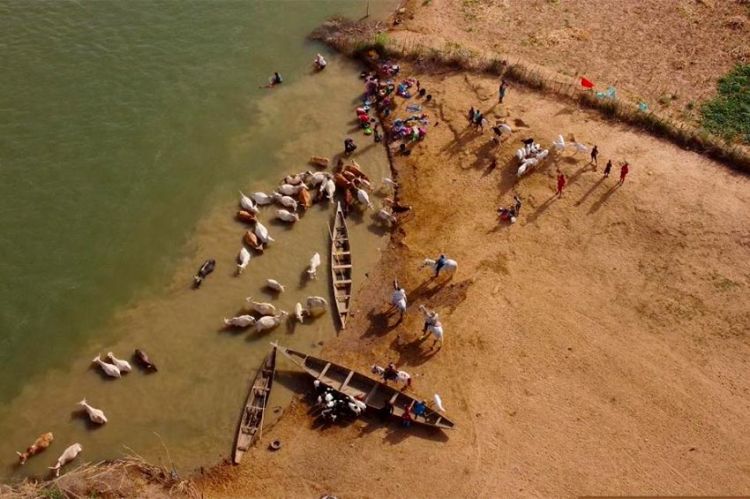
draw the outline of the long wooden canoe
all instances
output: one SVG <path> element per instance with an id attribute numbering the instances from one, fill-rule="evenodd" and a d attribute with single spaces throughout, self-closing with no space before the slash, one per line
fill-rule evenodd
<path id="1" fill-rule="evenodd" d="M 331 235 L 331 254 L 330 261 L 334 302 L 341 329 L 345 329 L 351 304 L 352 284 L 352 266 L 351 249 L 348 230 L 340 202 L 338 202 Z"/>
<path id="2" fill-rule="evenodd" d="M 265 412 L 272 387 L 276 364 L 276 347 L 265 358 L 254 379 L 247 396 L 238 425 L 233 454 L 233 464 L 239 464 L 244 454 L 262 434 L 262 430 Z"/>
<path id="3" fill-rule="evenodd" d="M 412 396 L 384 383 L 345 367 L 316 357 L 292 350 L 274 343 L 274 347 L 313 377 L 322 383 L 338 391 L 362 401 L 371 409 L 376 411 L 382 409 L 389 400 L 393 406 L 393 416 L 399 418 L 415 403 L 421 399 Z M 444 429 L 454 429 L 454 423 L 438 412 L 428 407 L 424 416 L 412 416 L 413 423 Z"/>

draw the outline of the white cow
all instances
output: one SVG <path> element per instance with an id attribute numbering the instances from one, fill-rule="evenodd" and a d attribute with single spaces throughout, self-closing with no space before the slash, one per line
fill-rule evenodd
<path id="1" fill-rule="evenodd" d="M 224 322 L 225 326 L 228 326 L 242 328 L 250 327 L 255 325 L 256 320 L 253 316 L 249 315 L 240 315 L 230 319 L 224 318 Z"/>
<path id="2" fill-rule="evenodd" d="M 272 329 L 278 326 L 288 315 L 287 311 L 281 311 L 279 314 L 270 316 L 264 316 L 258 319 L 255 324 L 256 332 L 259 332 Z"/>
<path id="3" fill-rule="evenodd" d="M 265 302 L 257 302 L 253 301 L 252 297 L 247 297 L 246 300 L 250 309 L 262 315 L 272 315 L 276 314 L 276 308 L 273 304 Z"/>
<path id="4" fill-rule="evenodd" d="M 270 235 L 267 228 L 261 223 L 258 220 L 255 224 L 254 233 L 263 244 L 267 244 L 274 241 L 276 240 L 272 237 Z"/>
<path id="5" fill-rule="evenodd" d="M 251 258 L 250 252 L 243 246 L 240 251 L 237 258 L 238 263 L 237 266 L 237 275 L 241 275 L 249 263 Z"/>
<path id="6" fill-rule="evenodd" d="M 272 279 L 267 279 L 266 282 L 266 287 L 267 287 L 277 292 L 284 292 L 285 290 L 285 286 L 281 284 L 276 280 Z"/>
<path id="7" fill-rule="evenodd" d="M 83 450 L 81 444 L 76 443 L 65 449 L 65 450 L 57 460 L 56 465 L 48 468 L 55 471 L 55 477 L 59 477 L 61 467 L 75 459 Z"/>
<path id="8" fill-rule="evenodd" d="M 323 313 L 327 310 L 328 304 L 327 300 L 325 298 L 318 296 L 308 296 L 306 300 L 307 310 L 309 315 L 314 315 L 318 313 Z"/>
<path id="9" fill-rule="evenodd" d="M 99 409 L 95 408 L 88 404 L 85 398 L 77 404 L 83 407 L 91 421 L 97 424 L 104 424 L 108 421 L 103 411 Z"/>
<path id="10" fill-rule="evenodd" d="M 308 275 L 310 279 L 317 279 L 317 269 L 320 265 L 321 262 L 319 253 L 316 252 L 311 258 L 309 263 L 309 267 L 307 271 Z"/>
<path id="11" fill-rule="evenodd" d="M 304 317 L 305 314 L 306 316 L 307 311 L 305 310 L 300 302 L 297 302 L 295 306 L 295 317 L 298 321 L 299 323 L 303 323 Z"/>
<path id="12" fill-rule="evenodd" d="M 255 202 L 251 198 L 247 196 L 240 190 L 240 206 L 245 210 L 251 213 L 258 213 L 259 211 Z"/>
<path id="13" fill-rule="evenodd" d="M 299 221 L 299 215 L 290 212 L 284 209 L 278 209 L 277 212 L 277 218 L 285 222 L 294 223 Z"/>
<path id="14" fill-rule="evenodd" d="M 279 203 L 283 206 L 292 210 L 296 212 L 298 205 L 297 201 L 293 198 L 289 196 L 285 196 L 278 193 L 274 193 L 274 200 Z"/>
<path id="15" fill-rule="evenodd" d="M 106 363 L 101 360 L 100 355 L 97 355 L 91 362 L 98 364 L 105 373 L 108 376 L 116 378 L 120 378 L 121 374 L 120 369 L 116 366 L 112 364 Z"/>
<path id="16" fill-rule="evenodd" d="M 108 352 L 106 356 L 109 361 L 119 369 L 121 373 L 129 373 L 132 369 L 131 365 L 125 360 L 116 358 L 112 352 Z"/>

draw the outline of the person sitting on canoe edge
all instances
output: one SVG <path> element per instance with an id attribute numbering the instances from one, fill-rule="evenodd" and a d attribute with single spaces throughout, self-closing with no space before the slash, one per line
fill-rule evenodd
<path id="1" fill-rule="evenodd" d="M 411 408 L 415 416 L 419 417 L 423 417 L 426 415 L 427 405 L 425 401 L 420 401 L 413 404 L 412 408 Z"/>
<path id="2" fill-rule="evenodd" d="M 382 408 L 378 409 L 378 415 L 382 422 L 387 422 L 393 413 L 394 409 L 393 404 L 389 401 L 391 400 L 387 400 Z"/>
<path id="3" fill-rule="evenodd" d="M 383 372 L 383 378 L 386 383 L 389 381 L 398 381 L 398 371 L 394 363 L 389 363 Z"/>
<path id="4" fill-rule="evenodd" d="M 401 417 L 401 422 L 402 426 L 406 427 L 410 427 L 412 423 L 413 419 L 410 412 L 413 404 L 405 408 L 403 413 Z"/>

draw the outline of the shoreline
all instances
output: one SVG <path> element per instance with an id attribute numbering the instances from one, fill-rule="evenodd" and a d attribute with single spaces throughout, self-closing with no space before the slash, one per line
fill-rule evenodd
<path id="1" fill-rule="evenodd" d="M 417 219 L 395 227 L 372 273 L 359 290 L 351 325 L 335 338 L 326 342 L 321 355 L 362 371 L 376 359 L 405 359 L 407 370 L 415 376 L 417 393 L 427 395 L 443 382 L 449 385 L 448 392 L 439 391 L 449 405 L 448 414 L 460 416 L 458 428 L 441 441 L 422 431 L 407 438 L 395 430 L 360 421 L 323 431 L 312 428 L 305 404 L 296 395 L 284 416 L 263 440 L 280 436 L 286 444 L 279 454 L 267 453 L 261 441 L 240 467 L 220 464 L 192 477 L 197 488 L 210 497 L 237 497 L 239 490 L 253 497 L 281 497 L 288 495 L 335 493 L 347 496 L 370 497 L 369 489 L 405 495 L 443 497 L 474 493 L 483 497 L 510 490 L 520 496 L 613 493 L 736 493 L 750 490 L 750 477 L 739 472 L 732 481 L 720 462 L 713 466 L 696 454 L 709 445 L 715 423 L 709 419 L 706 405 L 687 395 L 693 382 L 702 396 L 722 396 L 713 403 L 727 410 L 737 424 L 738 401 L 726 394 L 727 387 L 719 378 L 728 376 L 741 393 L 748 388 L 734 369 L 742 365 L 738 358 L 748 345 L 739 332 L 725 340 L 740 349 L 736 355 L 727 354 L 715 337 L 702 338 L 697 330 L 687 335 L 689 347 L 677 346 L 678 338 L 669 332 L 669 318 L 692 331 L 681 316 L 680 302 L 686 298 L 670 288 L 663 302 L 679 308 L 665 312 L 666 319 L 659 318 L 657 309 L 633 302 L 626 305 L 642 307 L 636 315 L 628 314 L 624 307 L 614 307 L 583 294 L 602 292 L 604 284 L 591 285 L 595 291 L 575 288 L 572 303 L 552 285 L 567 285 L 566 279 L 538 272 L 523 251 L 534 251 L 535 247 L 552 241 L 577 273 L 586 270 L 578 260 L 581 255 L 565 246 L 576 240 L 551 230 L 547 218 L 572 232 L 574 228 L 591 239 L 596 237 L 576 220 L 554 211 L 556 204 L 546 199 L 553 179 L 551 168 L 543 168 L 517 183 L 507 172 L 513 147 L 505 144 L 496 151 L 499 167 L 480 177 L 474 173 L 488 169 L 490 155 L 475 143 L 487 139 L 486 133 L 477 138 L 463 132 L 465 122 L 456 109 L 445 110 L 442 102 L 429 109 L 430 117 L 441 116 L 435 134 L 449 133 L 467 149 L 454 155 L 462 169 L 457 176 L 432 140 L 447 148 L 450 138 L 433 139 L 433 128 L 411 157 L 394 157 L 387 145 L 389 165 L 400 186 L 397 195 L 418 206 Z M 645 185 L 645 174 L 660 182 L 668 172 L 658 164 L 643 167 L 635 185 L 646 192 L 635 194 L 625 191 L 629 202 L 617 202 L 617 191 L 592 203 L 597 193 L 592 170 L 583 166 L 581 157 L 569 162 L 565 157 L 556 165 L 574 178 L 569 189 L 583 195 L 579 205 L 588 206 L 592 217 L 608 206 L 621 210 L 621 216 L 603 215 L 594 221 L 625 225 L 624 233 L 613 233 L 607 224 L 595 226 L 613 240 L 606 250 L 618 253 L 615 243 L 629 247 L 633 237 L 643 244 L 652 237 L 673 243 L 674 232 L 685 230 L 672 218 L 660 223 L 651 210 L 631 206 L 649 205 L 657 191 Z M 668 184 L 695 202 L 700 181 L 716 187 L 736 183 L 747 188 L 747 178 L 736 178 L 719 168 L 715 178 L 697 168 L 713 169 L 716 165 L 702 163 L 687 152 L 632 130 L 624 132 L 630 142 L 619 148 L 631 155 L 643 154 L 643 144 L 666 151 L 660 161 L 672 156 L 688 163 L 689 179 L 678 178 Z M 408 341 L 419 327 L 415 305 L 439 299 L 442 317 L 447 317 L 448 328 L 446 346 L 432 359 L 421 361 L 421 347 Z M 516 226 L 498 229 L 492 227 L 492 206 L 484 206 L 464 194 L 450 207 L 434 199 L 452 189 L 476 189 L 491 204 L 507 204 L 511 192 L 523 191 L 525 204 L 522 218 Z M 415 272 L 416 262 L 427 255 L 440 236 L 440 243 L 460 255 L 461 269 L 455 279 L 440 286 L 424 285 L 423 276 Z M 447 100 L 462 83 L 459 75 L 476 87 L 475 99 L 485 103 L 493 99 L 490 78 L 461 70 L 447 71 L 444 75 L 422 74 L 406 63 L 402 76 L 416 75 L 430 86 L 452 88 L 443 92 Z M 395 273 L 410 294 L 410 315 L 405 324 L 393 327 L 379 315 L 387 298 L 384 290 Z M 672 435 L 668 423 L 689 421 L 688 414 L 700 414 L 708 430 L 685 430 L 698 442 L 684 454 L 692 459 L 670 454 L 669 442 L 660 435 Z M 618 456 L 605 457 L 594 438 L 572 420 L 577 416 L 585 418 L 587 425 L 603 425 L 590 430 L 604 440 L 605 430 L 614 429 L 613 441 L 657 469 L 646 471 Z M 529 292 L 533 290 L 570 306 L 560 319 L 563 325 L 576 333 L 529 339 L 534 324 L 546 331 L 557 331 L 555 320 L 537 315 L 518 299 L 527 299 L 545 313 L 559 312 Z M 492 116 L 504 119 L 520 116 L 532 123 L 528 132 L 549 128 L 525 116 L 537 100 L 548 107 L 554 106 L 546 95 L 518 88 L 510 96 L 524 101 L 508 111 L 491 111 Z M 738 260 L 736 244 L 742 234 L 720 227 L 713 232 L 734 249 L 729 261 L 740 266 L 736 274 L 730 274 L 725 265 L 711 268 L 741 289 L 748 285 L 749 268 Z M 482 378 L 483 387 L 465 373 L 480 368 L 490 353 L 510 367 L 494 367 L 500 377 Z M 637 410 L 659 410 L 645 397 L 638 398 L 630 382 L 671 409 L 657 415 L 655 426 L 637 416 Z M 601 140 L 614 125 L 587 111 L 573 110 L 577 117 L 592 125 Z M 625 314 L 624 325 L 636 335 L 632 348 L 605 329 L 623 327 L 616 314 Z M 645 375 L 638 375 L 637 366 L 656 379 L 666 379 L 681 392 L 672 397 L 651 384 Z M 635 429 L 660 457 L 655 460 L 621 433 Z M 726 309 L 713 325 L 728 333 L 743 325 L 741 314 L 733 325 Z M 399 470 L 399 464 L 417 461 L 437 470 L 421 470 L 421 480 L 409 480 L 411 465 Z M 747 437 L 738 436 L 744 426 L 739 420 L 735 445 L 718 444 L 708 452 L 735 451 Z M 591 328 L 589 322 L 597 320 L 579 312 L 588 308 L 603 311 L 605 328 Z M 638 357 L 636 350 L 654 348 L 669 359 L 661 370 L 657 365 L 662 360 L 654 354 L 646 354 L 645 362 Z M 622 488 L 598 488 L 583 472 L 618 483 Z M 675 459 L 704 482 L 691 480 L 670 468 Z M 503 248 L 497 255 L 488 253 L 484 246 L 473 248 L 462 245 L 462 239 Z M 656 270 L 665 262 L 639 254 L 639 263 Z M 714 244 L 698 237 L 689 229 L 690 244 L 700 243 L 702 251 L 708 251 Z M 689 353 L 711 366 L 707 371 L 685 363 Z M 544 418 L 549 418 L 570 434 L 568 438 L 551 432 Z M 533 255 L 557 274 L 556 262 L 546 253 Z M 579 398 L 561 396 L 550 388 L 585 391 Z M 739 196 L 721 207 L 749 206 L 747 196 Z M 527 284 L 518 274 L 531 268 L 537 289 Z M 629 471 L 618 474 L 603 464 L 606 459 L 617 460 L 620 467 Z M 485 312 L 481 326 L 471 322 L 467 306 L 475 313 Z M 691 257 L 679 256 L 680 263 L 697 272 Z M 471 239 L 471 231 L 488 229 L 484 239 Z M 359 472 L 361 483 L 341 475 L 352 470 Z M 470 226 L 456 226 L 454 234 L 440 230 L 451 222 Z M 309 462 L 316 455 L 331 456 L 330 462 Z M 450 180 L 450 190 L 429 176 Z M 616 360 L 620 356 L 637 367 L 632 370 Z M 689 402 L 699 405 L 695 413 L 681 407 Z M 471 386 L 473 395 L 464 397 L 462 383 Z M 601 374 L 613 365 L 616 372 L 611 378 Z M 722 211 L 716 208 L 704 219 L 708 222 Z M 723 370 L 713 366 L 723 359 L 730 365 Z M 642 472 L 644 483 L 638 488 L 636 471 Z M 686 370 L 687 381 L 679 382 L 679 370 Z M 494 403 L 499 400 L 500 414 L 493 416 Z M 494 343 L 499 341 L 511 351 L 507 354 Z M 545 398 L 566 404 L 548 406 Z M 690 213 L 690 223 L 699 223 L 700 218 Z M 558 460 L 572 459 L 571 464 L 553 464 Z M 487 273 L 492 274 L 498 283 L 488 283 Z M 432 209 L 440 221 L 424 214 Z M 451 476 L 460 478 L 465 484 L 452 483 Z M 592 380 L 593 390 L 580 380 Z M 547 437 L 545 441 L 537 441 L 539 432 Z M 492 179 L 498 184 L 490 186 L 484 177 Z M 646 295 L 654 297 L 654 289 L 646 289 Z M 637 276 L 645 273 L 627 266 Z M 525 318 L 515 319 L 515 308 Z M 490 385 L 508 387 L 490 391 Z M 472 299 L 482 307 L 464 303 Z M 573 471 L 572 463 L 585 470 Z M 542 476 L 545 462 L 548 476 Z M 593 257 L 585 250 L 585 259 Z M 700 292 L 700 300 L 709 301 Z M 737 489 L 725 488 L 732 483 Z"/>

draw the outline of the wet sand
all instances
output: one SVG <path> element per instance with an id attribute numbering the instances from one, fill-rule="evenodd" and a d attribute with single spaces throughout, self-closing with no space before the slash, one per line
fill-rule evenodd
<path id="1" fill-rule="evenodd" d="M 440 69 L 433 74 L 415 74 L 435 98 L 427 108 L 433 126 L 409 158 L 395 157 L 401 197 L 415 212 L 395 230 L 376 270 L 355 298 L 357 312 L 345 334 L 325 345 L 321 355 L 366 373 L 371 364 L 392 361 L 414 376 L 414 391 L 430 400 L 438 392 L 457 429 L 447 432 L 400 428 L 366 417 L 347 425 L 319 428 L 298 400 L 238 467 L 219 466 L 197 480 L 206 497 L 315 497 L 328 493 L 341 497 L 568 497 L 586 495 L 733 495 L 750 493 L 750 419 L 748 415 L 750 337 L 749 179 L 701 157 L 552 98 L 513 88 L 504 106 L 496 105 L 496 80 Z M 548 145 L 560 133 L 600 147 L 600 166 L 596 171 L 585 156 L 566 151 L 517 181 L 514 153 L 526 136 Z M 465 115 L 470 106 L 480 107 L 490 121 L 505 120 L 516 132 L 500 148 L 491 144 L 489 130 L 482 134 L 468 129 Z M 420 303 L 439 310 L 446 333 L 445 346 L 438 351 L 418 339 L 421 331 Z M 443 252 L 460 263 L 453 279 L 430 279 L 429 273 L 416 270 L 421 260 Z M 408 292 L 410 307 L 403 323 L 385 314 L 393 277 L 398 277 Z M 524 200 L 520 220 L 512 226 L 497 222 L 495 208 L 510 205 L 514 192 Z M 623 186 L 617 187 L 618 170 L 605 179 L 601 169 L 608 158 L 630 161 L 632 171 Z M 555 175 L 558 168 L 569 177 L 563 198 L 555 198 Z M 265 447 L 277 437 L 285 446 L 275 454 Z M 305 384 L 304 375 L 283 375 Z M 397 117 L 406 113 L 401 99 Z"/>
<path id="2" fill-rule="evenodd" d="M 276 240 L 262 255 L 254 255 L 243 275 L 235 277 L 235 261 L 246 227 L 235 220 L 239 188 L 247 193 L 272 190 L 285 175 L 315 168 L 306 163 L 312 155 L 335 156 L 343 147 L 343 137 L 350 133 L 361 146 L 354 157 L 376 182 L 389 170 L 386 155 L 382 147 L 372 147 L 372 138 L 352 131 L 355 116 L 350 104 L 359 91 L 358 66 L 332 54 L 328 70 L 271 91 L 257 103 L 259 115 L 268 121 L 254 127 L 231 147 L 238 154 L 273 143 L 284 144 L 270 155 L 254 157 L 240 178 L 210 194 L 209 208 L 175 262 L 164 262 L 163 281 L 137 296 L 101 327 L 98 336 L 80 348 L 64 369 L 55 369 L 25 386 L 19 396 L 0 409 L 0 434 L 8 436 L 0 445 L 5 460 L 0 469 L 0 477 L 9 481 L 24 476 L 47 477 L 47 468 L 68 445 L 79 441 L 85 450 L 76 463 L 97 461 L 134 453 L 155 464 L 174 467 L 185 476 L 200 466 L 211 466 L 229 456 L 240 411 L 251 379 L 274 340 L 305 350 L 315 350 L 336 336 L 332 313 L 300 325 L 285 322 L 273 332 L 257 334 L 252 330 L 230 331 L 223 328 L 223 318 L 243 312 L 246 297 L 271 302 L 292 314 L 295 303 L 313 294 L 330 298 L 327 224 L 332 220 L 334 204 L 317 203 L 293 226 L 273 220 L 277 205 L 263 208 L 259 217 Z M 355 255 L 355 286 L 360 286 L 387 242 L 383 232 L 366 213 L 349 221 Z M 129 361 L 134 348 L 143 348 L 160 368 L 158 373 L 146 375 L 137 369 L 119 380 L 108 379 L 89 363 L 96 354 L 112 352 Z M 49 431 L 56 435 L 52 447 L 20 468 L 16 465 L 15 451 L 25 449 L 40 433 Z M 75 406 L 85 396 L 92 405 L 102 409 L 110 420 L 103 428 L 93 428 Z M 206 257 L 217 260 L 216 269 L 198 290 L 191 289 L 192 277 Z M 271 401 L 271 421 L 284 409 L 292 394 L 280 384 Z M 320 252 L 322 263 L 317 281 L 307 281 L 305 270 L 314 252 Z M 286 292 L 276 295 L 263 288 L 266 278 L 273 278 L 288 286 Z"/>

